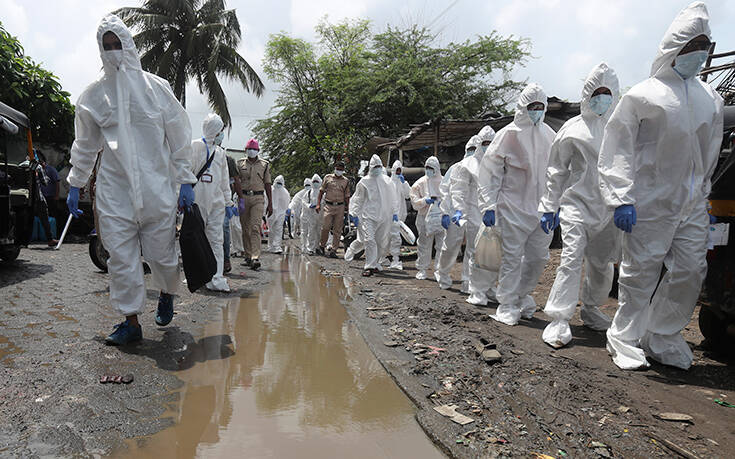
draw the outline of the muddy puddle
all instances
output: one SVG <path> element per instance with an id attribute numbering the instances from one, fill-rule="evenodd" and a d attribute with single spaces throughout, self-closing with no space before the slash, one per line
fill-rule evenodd
<path id="1" fill-rule="evenodd" d="M 128 451 L 121 451 L 120 455 L 151 458 L 232 457 L 322 458 L 327 457 L 371 458 L 380 457 L 444 457 L 424 434 L 414 418 L 414 407 L 376 360 L 342 306 L 347 290 L 341 277 L 327 278 L 320 273 L 317 265 L 306 262 L 299 257 L 288 257 L 269 267 L 274 273 L 272 283 L 256 297 L 232 299 L 215 313 L 222 319 L 207 326 L 204 336 L 191 345 L 197 347 L 189 354 L 194 363 L 175 373 L 185 384 L 167 416 L 172 416 L 175 425 L 153 436 L 130 440 Z"/>

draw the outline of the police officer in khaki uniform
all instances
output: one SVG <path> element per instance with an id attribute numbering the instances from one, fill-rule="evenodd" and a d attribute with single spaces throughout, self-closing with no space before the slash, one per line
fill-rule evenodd
<path id="1" fill-rule="evenodd" d="M 258 270 L 261 265 L 259 258 L 261 250 L 261 224 L 263 215 L 264 195 L 268 197 L 267 217 L 271 216 L 273 212 L 272 205 L 270 167 L 268 161 L 258 158 L 259 150 L 259 145 L 256 139 L 250 139 L 246 145 L 247 157 L 238 161 L 238 170 L 240 177 L 243 197 L 239 202 L 240 218 L 243 233 L 242 237 L 245 256 L 244 265 L 248 265 L 254 270 Z"/>
<path id="2" fill-rule="evenodd" d="M 329 254 L 330 257 L 336 257 L 336 250 L 339 245 L 340 238 L 342 233 L 345 209 L 349 204 L 350 190 L 349 181 L 344 177 L 345 165 L 342 161 L 338 161 L 335 165 L 335 170 L 333 174 L 326 175 L 320 188 L 316 210 L 318 214 L 322 208 L 320 203 L 324 202 L 323 220 L 321 233 L 320 246 L 317 250 L 317 254 L 325 255 L 325 248 L 331 230 L 333 240 L 333 247 Z"/>

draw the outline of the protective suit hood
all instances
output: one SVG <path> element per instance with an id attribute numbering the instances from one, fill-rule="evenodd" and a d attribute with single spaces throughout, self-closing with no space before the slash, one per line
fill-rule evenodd
<path id="1" fill-rule="evenodd" d="M 479 136 L 477 135 L 473 135 L 468 141 L 466 144 L 465 148 L 465 152 L 469 150 L 472 147 L 474 147 L 478 150 L 481 145 L 481 141 Z M 476 150 L 476 154 L 480 151 Z"/>
<path id="2" fill-rule="evenodd" d="M 307 186 L 311 186 L 312 181 L 311 180 L 310 178 L 305 178 L 303 182 L 303 186 L 305 187 Z"/>
<path id="3" fill-rule="evenodd" d="M 382 161 L 378 155 L 373 155 L 370 160 L 369 163 L 369 169 L 372 169 L 377 166 L 383 167 Z"/>
<path id="4" fill-rule="evenodd" d="M 285 185 L 285 180 L 283 176 L 281 175 L 280 175 L 276 177 L 274 181 L 274 184 L 278 184 Z"/>
<path id="5" fill-rule="evenodd" d="M 311 179 L 311 183 L 317 182 L 322 183 L 322 179 L 321 178 L 318 174 L 314 174 Z"/>
<path id="6" fill-rule="evenodd" d="M 673 72 L 672 63 L 676 57 L 686 44 L 694 38 L 700 35 L 705 35 L 711 39 L 711 33 L 709 25 L 709 14 L 705 3 L 701 2 L 694 2 L 682 10 L 677 16 L 667 30 L 659 45 L 657 55 L 652 65 L 650 75 L 651 77 L 659 75 L 666 72 Z"/>
<path id="7" fill-rule="evenodd" d="M 518 100 L 514 118 L 515 124 L 520 127 L 534 126 L 528 114 L 527 106 L 532 103 L 539 102 L 544 105 L 544 114 L 538 122 L 537 125 L 541 125 L 543 123 L 547 107 L 547 97 L 542 87 L 535 83 L 529 83 L 523 90 L 520 95 Z"/>
<path id="8" fill-rule="evenodd" d="M 436 177 L 441 175 L 441 171 L 440 164 L 438 160 L 435 156 L 431 156 L 426 160 L 424 168 L 425 167 L 430 167 L 436 171 L 436 173 L 435 177 Z"/>
<path id="9" fill-rule="evenodd" d="M 400 160 L 395 160 L 391 168 L 392 176 L 396 176 L 397 175 L 397 171 L 398 169 L 402 169 L 402 164 Z"/>
<path id="10" fill-rule="evenodd" d="M 213 113 L 209 113 L 205 118 L 202 124 L 203 136 L 206 140 L 208 144 L 213 143 L 216 136 L 221 132 L 225 125 L 219 115 Z"/>
<path id="11" fill-rule="evenodd" d="M 580 104 L 581 113 L 584 118 L 600 118 L 606 120 L 610 117 L 620 97 L 619 82 L 615 71 L 608 66 L 604 61 L 593 68 L 587 77 L 583 86 L 582 97 Z M 593 112 L 590 107 L 590 99 L 595 90 L 601 87 L 605 87 L 611 90 L 612 98 L 612 103 L 607 112 L 600 116 Z"/>
<path id="12" fill-rule="evenodd" d="M 142 70 L 139 55 L 130 30 L 118 16 L 111 14 L 104 17 L 98 26 L 97 39 L 101 58 L 105 73 L 111 73 L 124 68 L 128 70 Z M 110 52 L 103 49 L 103 35 L 108 32 L 113 32 L 119 39 L 122 45 L 122 50 L 123 58 L 119 67 L 112 62 L 110 58 Z"/>

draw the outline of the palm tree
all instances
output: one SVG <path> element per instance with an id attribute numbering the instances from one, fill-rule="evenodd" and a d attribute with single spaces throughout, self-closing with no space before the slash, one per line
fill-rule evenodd
<path id="1" fill-rule="evenodd" d="M 220 115 L 227 127 L 232 125 L 226 97 L 221 85 L 219 77 L 240 82 L 244 89 L 260 97 L 264 90 L 264 85 L 257 73 L 236 50 L 241 38 L 241 31 L 235 10 L 226 10 L 225 0 L 144 0 L 142 7 L 126 7 L 114 11 L 129 27 L 139 32 L 133 37 L 141 54 L 141 66 L 147 71 L 157 74 L 171 83 L 174 93 L 182 105 L 186 105 L 186 84 L 191 78 L 196 81 L 199 91 L 205 94 L 213 110 Z"/>

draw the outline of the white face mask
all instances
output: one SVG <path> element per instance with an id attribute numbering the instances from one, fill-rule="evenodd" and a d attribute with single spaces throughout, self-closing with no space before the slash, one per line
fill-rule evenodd
<path id="1" fill-rule="evenodd" d="M 311 187 L 311 185 L 305 185 L 305 189 L 310 189 Z"/>
<path id="2" fill-rule="evenodd" d="M 380 176 L 382 173 L 382 167 L 375 167 L 371 169 L 370 170 L 369 174 L 374 177 Z"/>
<path id="3" fill-rule="evenodd" d="M 283 184 L 279 183 L 277 183 L 275 184 L 276 188 L 283 188 Z"/>
<path id="4" fill-rule="evenodd" d="M 674 70 L 685 80 L 696 76 L 699 72 L 702 66 L 706 61 L 709 55 L 707 51 L 701 50 L 677 56 L 674 62 Z"/>
<path id="5" fill-rule="evenodd" d="M 435 176 L 435 171 L 431 168 L 426 168 L 425 171 L 425 175 L 430 178 Z"/>
<path id="6" fill-rule="evenodd" d="M 343 176 L 344 172 L 344 170 L 335 170 L 334 173 L 337 177 L 339 177 Z"/>
<path id="7" fill-rule="evenodd" d="M 104 51 L 107 58 L 114 66 L 119 67 L 123 60 L 123 50 L 107 50 L 105 51 Z"/>
<path id="8" fill-rule="evenodd" d="M 258 155 L 258 150 L 252 149 L 247 149 L 246 151 L 248 158 L 256 158 Z"/>

